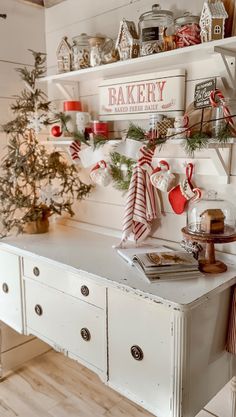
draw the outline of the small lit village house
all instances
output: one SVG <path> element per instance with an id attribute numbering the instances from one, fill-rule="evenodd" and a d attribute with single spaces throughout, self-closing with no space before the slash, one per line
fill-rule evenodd
<path id="1" fill-rule="evenodd" d="M 227 19 L 228 15 L 225 9 L 224 3 L 222 1 L 218 0 L 213 1 L 209 0 L 204 3 L 202 11 L 200 20 L 201 34 L 201 41 L 204 42 L 221 39 L 224 38 L 225 19 Z"/>

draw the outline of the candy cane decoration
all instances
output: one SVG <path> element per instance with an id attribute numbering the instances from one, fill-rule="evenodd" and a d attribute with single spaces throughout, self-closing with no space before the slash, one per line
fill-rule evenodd
<path id="1" fill-rule="evenodd" d="M 79 154 L 80 150 L 81 152 L 81 143 L 78 141 L 74 141 L 70 144 L 69 149 L 69 150 L 72 160 L 75 162 L 79 162 L 80 159 Z"/>
<path id="2" fill-rule="evenodd" d="M 214 106 L 215 108 L 219 106 L 219 102 L 221 104 L 223 109 L 223 113 L 225 118 L 229 124 L 234 134 L 236 134 L 236 131 L 233 119 L 231 116 L 230 110 L 229 109 L 226 105 L 225 98 L 221 91 L 217 89 L 215 90 L 213 90 L 210 94 L 210 102 L 213 108 Z"/>

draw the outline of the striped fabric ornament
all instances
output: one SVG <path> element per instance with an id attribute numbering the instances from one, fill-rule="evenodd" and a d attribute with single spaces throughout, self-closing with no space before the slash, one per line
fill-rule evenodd
<path id="1" fill-rule="evenodd" d="M 137 162 L 140 167 L 145 166 L 145 165 L 153 169 L 152 166 L 152 159 L 154 155 L 154 150 L 149 149 L 144 146 L 139 150 L 140 155 L 139 156 L 138 162 Z"/>
<path id="2" fill-rule="evenodd" d="M 70 155 L 73 161 L 77 163 L 80 161 L 79 153 L 81 150 L 81 143 L 78 141 L 74 141 L 70 144 L 69 149 Z"/>
<path id="3" fill-rule="evenodd" d="M 234 287 L 233 297 L 232 302 L 230 317 L 229 324 L 228 333 L 227 344 L 226 349 L 229 353 L 236 354 L 236 287 Z"/>
<path id="4" fill-rule="evenodd" d="M 236 134 L 236 131 L 234 122 L 229 109 L 226 104 L 224 95 L 222 93 L 220 90 L 216 89 L 217 90 L 213 90 L 210 95 L 210 102 L 213 108 L 214 107 L 219 107 L 217 106 L 222 105 L 223 111 L 224 116 L 226 120 L 229 124 L 231 128 L 233 133 Z"/>
<path id="5" fill-rule="evenodd" d="M 150 175 L 152 171 L 152 167 L 151 163 L 154 152 L 144 147 L 139 151 L 141 155 L 136 166 L 134 167 L 129 189 L 127 199 L 123 223 L 123 230 L 121 247 L 133 232 L 135 241 L 139 242 L 145 239 L 151 231 L 151 227 L 152 221 L 160 216 L 160 203 L 157 190 L 153 186 L 150 181 Z"/>

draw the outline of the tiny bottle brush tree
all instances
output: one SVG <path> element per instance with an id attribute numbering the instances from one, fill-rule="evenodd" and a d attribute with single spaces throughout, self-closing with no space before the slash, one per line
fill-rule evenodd
<path id="1" fill-rule="evenodd" d="M 19 233 L 23 232 L 36 233 L 46 232 L 48 228 L 48 218 L 54 214 L 60 215 L 64 212 L 74 216 L 72 207 L 74 200 L 82 200 L 91 191 L 91 185 L 86 185 L 79 179 L 78 172 L 75 166 L 68 163 L 59 152 L 48 153 L 46 149 L 37 139 L 37 135 L 44 126 L 54 122 L 50 117 L 50 104 L 45 93 L 36 87 L 36 80 L 44 75 L 46 58 L 44 54 L 31 51 L 34 58 L 34 67 L 29 70 L 27 68 L 17 69 L 26 87 L 16 99 L 16 103 L 10 106 L 16 118 L 3 126 L 3 130 L 8 134 L 8 140 L 7 153 L 1 165 L 0 188 L 0 220 L 2 225 L 1 236 L 5 236 L 15 229 Z"/>

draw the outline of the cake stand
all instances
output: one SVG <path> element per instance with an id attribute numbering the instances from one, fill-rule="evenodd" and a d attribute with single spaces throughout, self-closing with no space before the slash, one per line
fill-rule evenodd
<path id="1" fill-rule="evenodd" d="M 232 242 L 236 241 L 236 233 L 228 234 L 217 235 L 202 233 L 198 233 L 190 232 L 186 227 L 182 229 L 183 236 L 188 240 L 194 241 L 206 244 L 205 257 L 204 259 L 199 260 L 199 270 L 204 273 L 215 274 L 225 272 L 227 269 L 227 265 L 222 262 L 223 261 L 216 260 L 215 255 L 215 249 L 214 244 L 223 244 Z"/>

